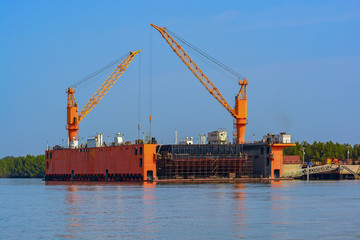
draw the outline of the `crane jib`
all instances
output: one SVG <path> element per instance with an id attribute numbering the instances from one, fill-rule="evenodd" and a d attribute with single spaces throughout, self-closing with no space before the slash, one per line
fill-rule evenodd
<path id="1" fill-rule="evenodd" d="M 109 76 L 102 84 L 92 97 L 89 100 L 81 111 L 82 112 L 78 113 L 78 106 L 75 100 L 74 94 L 76 91 L 70 87 L 69 87 L 67 91 L 68 95 L 67 112 L 67 126 L 69 141 L 77 140 L 77 132 L 79 129 L 78 125 L 91 110 L 95 107 L 111 88 L 125 71 L 133 59 L 135 55 L 142 51 L 140 50 L 134 52 L 130 52 L 126 58 L 121 61 L 121 62 L 113 71 Z"/>
<path id="2" fill-rule="evenodd" d="M 197 65 L 179 44 L 173 38 L 165 29 L 165 27 L 161 28 L 151 23 L 150 25 L 160 32 L 160 33 L 172 49 L 207 90 L 236 120 L 236 128 L 237 132 L 236 137 L 236 143 L 244 143 L 245 127 L 247 123 L 247 109 L 246 90 L 247 82 L 245 78 L 244 81 L 239 81 L 239 85 L 242 85 L 238 95 L 242 97 L 242 98 L 237 97 L 235 101 L 235 109 L 231 108 L 230 106 L 220 92 L 214 85 L 206 75 Z M 211 58 L 215 63 L 223 67 L 228 71 L 236 75 L 241 79 L 241 75 L 238 74 L 234 71 L 212 58 Z M 177 36 L 175 37 L 187 45 L 191 46 L 188 42 Z M 207 54 L 201 53 L 202 55 L 208 56 Z M 194 50 L 199 51 L 197 48 Z"/>

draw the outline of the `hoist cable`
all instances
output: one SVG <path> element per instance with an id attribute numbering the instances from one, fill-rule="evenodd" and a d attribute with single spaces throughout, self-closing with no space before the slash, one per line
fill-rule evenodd
<path id="1" fill-rule="evenodd" d="M 107 70 L 115 65 L 116 65 L 127 57 L 129 55 L 128 53 L 123 56 L 115 60 L 104 66 L 98 70 L 82 79 L 79 81 L 70 86 L 72 88 L 76 87 L 91 79 Z"/>
<path id="2" fill-rule="evenodd" d="M 221 67 L 230 73 L 237 77 L 241 79 L 244 79 L 245 77 L 238 73 L 234 70 L 228 67 L 224 64 L 207 54 L 197 47 L 193 45 L 170 30 L 167 28 L 166 30 L 174 37 L 181 42 L 197 52 L 201 55 L 208 59 L 217 65 Z"/>

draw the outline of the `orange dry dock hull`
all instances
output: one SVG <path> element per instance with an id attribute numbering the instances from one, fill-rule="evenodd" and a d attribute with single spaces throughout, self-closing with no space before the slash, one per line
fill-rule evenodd
<path id="1" fill-rule="evenodd" d="M 45 181 L 133 181 L 154 180 L 156 177 L 156 148 L 157 144 L 137 144 L 133 145 L 127 145 L 91 148 L 89 148 L 50 150 L 46 151 L 45 176 Z"/>
<path id="2" fill-rule="evenodd" d="M 283 149 L 289 147 L 295 146 L 295 144 L 291 143 L 274 143 L 270 144 L 272 151 L 271 168 L 271 178 L 279 178 L 283 177 Z"/>

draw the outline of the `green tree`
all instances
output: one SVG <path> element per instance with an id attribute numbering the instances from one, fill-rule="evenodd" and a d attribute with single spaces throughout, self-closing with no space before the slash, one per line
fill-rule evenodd
<path id="1" fill-rule="evenodd" d="M 347 159 L 347 146 L 350 146 L 349 152 L 350 154 L 350 158 L 355 159 L 360 159 L 360 145 L 356 144 L 353 146 L 346 144 L 334 143 L 331 141 L 325 143 L 321 142 L 314 141 L 313 144 L 309 144 L 308 142 L 304 141 L 300 143 L 296 142 L 296 146 L 287 148 L 284 149 L 284 155 L 300 155 L 302 158 L 302 148 L 305 148 L 305 161 L 318 161 L 323 162 L 326 158 L 330 158 Z"/>
<path id="2" fill-rule="evenodd" d="M 4 178 L 8 177 L 15 178 L 41 178 L 45 176 L 45 155 L 40 155 L 36 156 L 30 155 L 26 155 L 25 157 L 19 156 L 21 157 L 16 157 L 10 156 L 0 159 L 0 177 Z"/>

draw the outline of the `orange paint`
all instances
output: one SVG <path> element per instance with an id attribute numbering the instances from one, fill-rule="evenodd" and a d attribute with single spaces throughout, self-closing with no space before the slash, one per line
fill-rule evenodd
<path id="1" fill-rule="evenodd" d="M 154 156 L 156 153 L 156 148 L 157 144 L 136 144 L 132 145 L 127 145 L 91 148 L 52 150 L 46 151 L 46 164 L 45 171 L 46 179 L 54 175 L 66 175 L 64 180 L 71 180 L 73 175 L 76 177 L 93 174 L 101 177 L 108 176 L 110 177 L 116 174 L 121 176 L 126 175 L 136 176 L 138 181 L 140 177 L 144 180 L 147 180 L 148 173 L 152 172 L 153 179 L 156 179 L 156 161 L 154 161 Z"/>
<path id="2" fill-rule="evenodd" d="M 235 114 L 233 114 L 233 116 L 236 120 L 236 128 L 237 132 L 236 137 L 236 143 L 238 144 L 245 143 L 245 129 L 248 122 L 247 119 L 247 86 L 248 84 L 247 79 L 243 79 L 245 80 L 239 81 L 239 84 L 241 87 L 235 99 L 235 110 L 234 108 Z"/>
<path id="3" fill-rule="evenodd" d="M 68 95 L 67 104 L 67 124 L 66 129 L 68 130 L 68 134 L 69 142 L 73 140 L 78 140 L 77 136 L 77 132 L 79 128 L 78 125 L 84 118 L 99 102 L 106 94 L 124 72 L 132 61 L 133 59 L 141 50 L 139 50 L 134 52 L 130 52 L 128 56 L 124 59 L 121 62 L 113 71 L 110 76 L 106 79 L 100 87 L 90 99 L 80 113 L 78 113 L 78 105 L 75 99 L 74 93 L 76 93 L 76 88 L 69 87 L 66 91 Z"/>
<path id="4" fill-rule="evenodd" d="M 66 92 L 68 94 L 67 105 L 67 124 L 66 128 L 68 131 L 68 140 L 70 143 L 73 139 L 77 140 L 78 123 L 78 105 L 73 94 L 76 93 L 76 89 L 73 89 L 69 87 Z"/>
<path id="5" fill-rule="evenodd" d="M 270 144 L 272 149 L 271 168 L 271 178 L 278 178 L 283 176 L 283 149 L 287 147 L 295 146 L 297 144 L 290 144 L 292 143 L 286 144 L 280 144 L 272 143 L 274 144 Z"/>
<path id="6" fill-rule="evenodd" d="M 183 62 L 201 83 L 214 98 L 235 118 L 236 122 L 236 128 L 237 132 L 236 137 L 236 143 L 238 144 L 245 143 L 244 137 L 245 135 L 245 129 L 247 122 L 247 103 L 246 90 L 248 83 L 247 79 L 239 80 L 239 84 L 241 88 L 235 99 L 235 108 L 233 109 L 228 103 L 216 87 L 210 80 L 206 75 L 197 65 L 194 61 L 185 51 L 174 39 L 165 29 L 165 27 L 162 28 L 151 23 L 149 24 L 161 33 L 162 36 L 173 50 L 175 53 Z"/>

